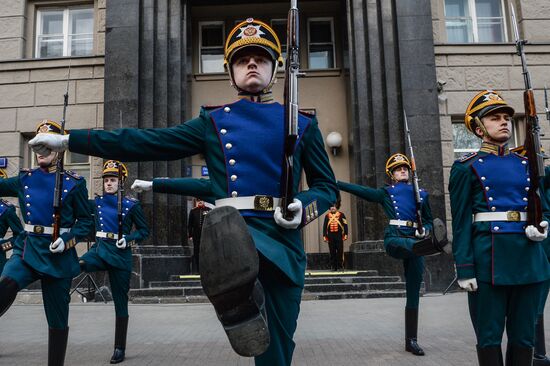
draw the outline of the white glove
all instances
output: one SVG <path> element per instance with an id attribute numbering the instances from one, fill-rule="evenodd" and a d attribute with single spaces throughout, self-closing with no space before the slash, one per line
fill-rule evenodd
<path id="1" fill-rule="evenodd" d="M 61 152 L 68 149 L 69 143 L 69 135 L 61 135 L 46 133 L 39 133 L 34 138 L 29 141 L 29 145 L 35 153 L 41 155 L 46 156 L 50 155 L 51 151 Z"/>
<path id="2" fill-rule="evenodd" d="M 151 190 L 153 186 L 153 182 L 152 181 L 148 181 L 136 179 L 132 185 L 131 184 L 131 189 L 138 193 Z"/>
<path id="3" fill-rule="evenodd" d="M 478 288 L 477 282 L 476 278 L 469 278 L 471 279 L 466 279 L 460 280 L 459 278 L 458 283 L 459 287 L 469 292 L 473 292 L 477 290 Z"/>
<path id="4" fill-rule="evenodd" d="M 127 247 L 127 243 L 125 237 L 122 237 L 124 238 L 118 240 L 116 243 L 116 247 L 119 249 L 126 249 Z"/>
<path id="5" fill-rule="evenodd" d="M 61 237 L 60 237 L 50 244 L 49 248 L 50 252 L 55 253 L 62 253 L 65 249 L 65 243 Z"/>
<path id="6" fill-rule="evenodd" d="M 276 207 L 274 214 L 274 219 L 277 224 L 286 229 L 296 229 L 301 223 L 302 219 L 302 215 L 303 209 L 301 200 L 294 199 L 292 203 L 287 206 L 288 210 L 293 213 L 293 217 L 290 221 L 283 218 L 282 212 L 280 207 Z"/>
<path id="7" fill-rule="evenodd" d="M 424 228 L 423 227 L 422 232 L 419 232 L 417 228 L 417 230 L 415 230 L 415 236 L 417 239 L 421 239 L 425 238 L 427 234 L 427 230 Z"/>
<path id="8" fill-rule="evenodd" d="M 542 221 L 540 224 L 544 231 L 540 234 L 539 230 L 533 225 L 526 226 L 525 233 L 528 239 L 534 241 L 538 242 L 542 241 L 546 239 L 548 235 L 548 221 Z"/>

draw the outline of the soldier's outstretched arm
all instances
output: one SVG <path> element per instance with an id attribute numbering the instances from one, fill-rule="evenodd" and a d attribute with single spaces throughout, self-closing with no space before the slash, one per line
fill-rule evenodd
<path id="1" fill-rule="evenodd" d="M 469 167 L 456 162 L 452 167 L 450 177 L 449 188 L 452 218 L 453 240 L 453 253 L 456 265 L 457 275 L 458 279 L 468 279 L 475 278 L 475 274 L 474 259 L 472 243 L 472 213 L 473 215 L 471 196 L 472 198 L 471 187 L 471 173 Z"/>
<path id="2" fill-rule="evenodd" d="M 377 203 L 382 203 L 386 194 L 383 189 L 376 189 L 366 186 L 339 181 L 338 182 L 338 188 L 342 191 L 347 192 L 367 201 Z"/>
<path id="3" fill-rule="evenodd" d="M 42 154 L 51 151 L 62 151 L 66 149 L 82 154 L 123 161 L 135 161 L 176 160 L 203 152 L 205 144 L 205 132 L 207 128 L 213 128 L 208 121 L 208 117 L 204 111 L 199 117 L 177 126 L 168 128 L 148 129 L 125 128 L 112 131 L 92 130 L 71 130 L 69 135 L 63 136 L 55 136 L 51 134 L 39 134 L 28 143 L 34 151 Z"/>
<path id="4" fill-rule="evenodd" d="M 19 177 L 13 177 L 5 179 L 0 179 L 0 197 L 17 197 L 19 192 L 21 188 Z"/>
<path id="5" fill-rule="evenodd" d="M 131 209 L 130 213 L 133 224 L 134 224 L 135 230 L 128 235 L 125 235 L 127 242 L 135 241 L 138 242 L 145 240 L 150 234 L 150 230 L 144 214 L 140 203 L 136 203 Z"/>

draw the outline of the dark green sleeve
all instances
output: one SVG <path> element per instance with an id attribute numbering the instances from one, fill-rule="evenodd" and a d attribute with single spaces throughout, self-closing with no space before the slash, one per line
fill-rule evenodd
<path id="1" fill-rule="evenodd" d="M 429 201 L 429 197 L 427 194 L 422 204 L 422 222 L 424 226 L 427 230 L 431 231 L 433 226 L 433 218 Z"/>
<path id="2" fill-rule="evenodd" d="M 377 203 L 383 203 L 384 199 L 386 195 L 385 191 L 382 189 L 376 189 L 365 186 L 339 181 L 338 182 L 338 188 L 342 191 L 347 192 L 367 201 Z"/>
<path id="3" fill-rule="evenodd" d="M 17 197 L 19 193 L 21 187 L 19 177 L 13 177 L 5 179 L 0 179 L 0 197 Z"/>
<path id="4" fill-rule="evenodd" d="M 313 118 L 311 126 L 307 130 L 303 138 L 304 146 L 304 151 L 301 160 L 305 175 L 308 189 L 297 193 L 294 197 L 302 202 L 304 208 L 316 200 L 318 216 L 328 210 L 332 204 L 336 201 L 338 193 L 335 177 L 326 152 L 322 136 L 315 118 Z M 294 171 L 295 182 L 298 182 L 301 172 Z M 302 223 L 307 225 L 307 220 L 302 219 Z M 304 217 L 306 214 L 306 210 L 304 210 Z"/>
<path id="5" fill-rule="evenodd" d="M 472 203 L 471 180 L 471 174 L 469 166 L 459 163 L 455 163 L 452 167 L 450 175 L 449 189 L 452 219 L 453 241 L 453 253 L 455 261 L 458 279 L 464 279 L 475 278 L 474 255 L 472 245 L 472 216 L 473 212 Z"/>
<path id="6" fill-rule="evenodd" d="M 153 181 L 153 191 L 156 193 L 165 193 L 196 197 L 210 203 L 214 203 L 215 199 L 213 195 L 211 181 L 208 179 L 186 178 L 155 178 Z"/>
<path id="7" fill-rule="evenodd" d="M 17 216 L 15 207 L 12 207 L 4 214 L 8 216 L 6 217 L 9 227 L 10 228 L 12 232 L 14 237 L 18 236 L 23 230 L 23 225 L 22 227 L 21 221 L 18 216 Z"/>
<path id="8" fill-rule="evenodd" d="M 76 221 L 69 232 L 61 234 L 61 236 L 66 243 L 73 238 L 78 242 L 85 240 L 94 229 L 94 225 L 90 210 L 90 204 L 88 198 L 88 193 L 85 180 L 81 178 L 71 194 L 72 213 Z"/>
<path id="9" fill-rule="evenodd" d="M 131 210 L 132 219 L 135 229 L 131 234 L 125 236 L 127 241 L 127 242 L 134 241 L 139 242 L 145 240 L 149 236 L 150 232 L 149 228 L 142 209 L 140 204 L 136 203 Z"/>
<path id="10" fill-rule="evenodd" d="M 201 116 L 178 126 L 167 128 L 138 129 L 128 128 L 111 131 L 93 130 L 71 130 L 69 141 L 69 150 L 77 153 L 124 161 L 137 161 L 174 160 L 204 152 L 205 128 L 209 122 L 206 114 L 201 114 Z"/>

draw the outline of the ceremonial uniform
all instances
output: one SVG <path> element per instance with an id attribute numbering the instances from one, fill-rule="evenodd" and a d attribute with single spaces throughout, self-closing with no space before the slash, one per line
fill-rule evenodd
<path id="1" fill-rule="evenodd" d="M 16 238 L 12 255 L 5 266 L 0 279 L 0 314 L 5 313 L 15 298 L 16 293 L 36 281 L 40 279 L 45 312 L 50 329 L 49 338 L 49 365 L 63 365 L 68 332 L 69 294 L 72 278 L 79 274 L 80 270 L 74 245 L 88 236 L 92 228 L 92 219 L 89 211 L 86 182 L 83 178 L 69 171 L 65 171 L 62 176 L 63 183 L 60 238 L 64 241 L 65 251 L 53 253 L 51 248 L 53 228 L 53 201 L 55 182 L 55 169 L 35 168 L 37 169 L 23 169 L 17 177 L 0 180 L 0 196 L 18 197 L 21 210 L 25 225 L 25 231 Z M 38 125 L 37 133 L 60 133 L 59 125 L 50 121 L 45 121 Z"/>
<path id="2" fill-rule="evenodd" d="M 83 271 L 87 272 L 108 271 L 116 315 L 115 344 L 115 354 L 117 347 L 121 352 L 125 352 L 128 321 L 128 292 L 130 288 L 130 284 L 132 265 L 132 245 L 147 238 L 149 234 L 149 229 L 140 204 L 137 199 L 129 197 L 122 197 L 122 232 L 127 245 L 122 249 L 116 245 L 119 239 L 118 204 L 118 198 L 116 193 L 106 194 L 96 196 L 93 202 L 95 221 L 96 241 L 89 251 L 80 258 L 80 264 Z M 117 177 L 120 162 L 109 160 L 104 164 L 103 177 Z M 112 363 L 122 362 L 124 356 L 113 355 Z M 128 175 L 126 167 L 122 164 L 123 178 Z M 132 233 L 132 227 L 136 228 Z"/>
<path id="3" fill-rule="evenodd" d="M 13 244 L 18 236 L 23 230 L 21 222 L 16 213 L 15 206 L 4 200 L 0 199 L 0 239 L 0 263 L 0 274 L 1 274 L 7 260 L 6 257 L 6 252 L 13 248 Z M 6 179 L 7 175 L 4 169 L 0 169 L 0 179 Z M 8 229 L 11 229 L 12 233 L 12 238 L 5 238 Z"/>
<path id="4" fill-rule="evenodd" d="M 550 279 L 550 266 L 542 243 L 530 240 L 526 236 L 526 225 L 527 193 L 530 187 L 530 179 L 527 159 L 516 153 L 510 152 L 507 146 L 484 142 L 479 152 L 466 155 L 454 163 L 451 170 L 449 187 L 453 225 L 453 250 L 459 284 L 461 280 L 477 280 L 478 290 L 469 294 L 469 307 L 477 339 L 479 365 L 502 365 L 501 342 L 505 324 L 508 337 L 506 364 L 523 365 L 531 362 L 535 323 L 544 281 Z M 496 92 L 484 91 L 474 97 L 466 112 L 466 126 L 472 132 L 481 130 L 486 137 L 488 133 L 481 119 L 495 113 L 506 113 L 511 117 L 514 112 Z M 546 203 L 543 198 L 544 216 L 547 221 Z"/>
<path id="5" fill-rule="evenodd" d="M 235 102 L 215 107 L 202 107 L 198 117 L 178 126 L 159 129 L 122 129 L 110 132 L 94 130 L 71 130 L 68 149 L 82 154 L 107 157 L 128 161 L 173 160 L 199 154 L 204 155 L 209 171 L 213 196 L 216 200 L 216 206 L 229 206 L 238 208 L 246 224 L 246 235 L 253 238 L 254 256 L 259 255 L 259 280 L 265 292 L 265 300 L 262 292 L 261 316 L 267 312 L 270 341 L 268 350 L 256 357 L 256 365 L 290 365 L 294 348 L 293 335 L 296 327 L 304 279 L 306 256 L 302 246 L 300 230 L 283 228 L 274 222 L 274 210 L 281 195 L 282 163 L 285 131 L 283 107 L 280 103 L 267 103 L 271 95 L 268 89 L 257 95 L 248 95 Z M 316 118 L 311 114 L 300 113 L 297 140 L 294 152 L 294 198 L 303 204 L 302 227 L 314 220 L 336 200 L 337 190 L 334 175 L 330 166 Z M 279 41 L 269 25 L 252 19 L 248 19 L 236 26 L 230 34 L 226 48 L 226 61 L 230 65 L 232 52 L 251 45 L 277 53 L 277 63 L 282 64 Z M 205 289 L 204 266 L 206 238 L 203 231 L 201 255 L 201 280 Z M 307 177 L 308 189 L 298 193 L 302 169 Z M 225 327 L 226 316 L 218 314 L 234 348 L 235 344 L 229 333 L 235 330 Z M 254 286 L 254 302 L 258 293 Z M 243 253 L 243 260 L 247 260 L 248 253 Z M 272 81 L 276 78 L 274 67 Z M 217 210 L 212 210 L 207 219 Z M 230 210 L 219 211 L 231 214 Z M 221 246 L 231 244 L 219 242 Z M 214 303 L 217 312 L 220 308 Z"/>
<path id="6" fill-rule="evenodd" d="M 323 234 L 324 240 L 328 242 L 330 253 L 330 262 L 332 269 L 336 271 L 344 268 L 344 258 L 343 245 L 345 240 L 347 240 L 348 230 L 348 226 L 346 218 L 343 212 L 337 211 L 334 213 L 328 212 L 325 217 L 323 227 Z"/>
<path id="7" fill-rule="evenodd" d="M 202 206 L 197 206 L 190 210 L 189 214 L 188 223 L 188 232 L 189 238 L 193 239 L 193 261 L 196 272 L 199 270 L 199 261 L 200 249 L 201 233 L 205 216 L 211 209 L 203 204 Z"/>
<path id="8" fill-rule="evenodd" d="M 417 343 L 418 312 L 420 292 L 424 268 L 424 258 L 415 254 L 412 249 L 419 241 L 415 234 L 417 228 L 416 205 L 413 185 L 408 182 L 394 182 L 378 189 L 338 181 L 338 186 L 340 190 L 350 193 L 368 201 L 380 204 L 384 210 L 386 216 L 390 221 L 384 232 L 384 246 L 387 254 L 394 258 L 403 260 L 404 272 L 406 283 L 406 292 L 407 298 L 406 302 L 405 315 L 406 350 L 417 355 L 423 355 L 424 353 Z M 427 192 L 421 188 L 420 192 L 422 201 L 422 221 L 424 228 L 428 233 L 433 231 L 433 220 Z M 393 179 L 393 170 L 404 165 L 410 169 L 410 164 L 406 156 L 399 154 L 393 154 L 386 163 L 386 173 Z"/>

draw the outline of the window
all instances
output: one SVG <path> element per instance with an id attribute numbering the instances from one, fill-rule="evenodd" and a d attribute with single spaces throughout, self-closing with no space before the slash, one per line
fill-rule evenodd
<path id="1" fill-rule="evenodd" d="M 90 178 L 90 160 L 89 156 L 80 154 L 73 152 L 67 151 L 65 152 L 64 169 L 69 170 L 74 172 L 85 179 L 87 186 L 89 194 L 91 194 L 91 186 L 92 182 Z"/>
<path id="2" fill-rule="evenodd" d="M 37 24 L 36 47 L 35 54 L 37 58 L 57 57 L 68 56 L 84 56 L 91 55 L 93 51 L 93 37 L 94 21 L 93 6 L 81 7 L 39 9 L 37 13 Z"/>
<path id="3" fill-rule="evenodd" d="M 308 69 L 326 69 L 335 67 L 334 33 L 333 18 L 310 18 L 308 21 Z"/>
<path id="4" fill-rule="evenodd" d="M 223 62 L 224 54 L 224 40 L 225 36 L 224 27 L 224 23 L 220 21 L 220 22 L 199 22 L 200 65 L 200 73 L 213 73 L 224 72 Z"/>
<path id="5" fill-rule="evenodd" d="M 449 43 L 483 43 L 506 42 L 506 25 L 504 19 L 504 7 L 503 0 L 445 0 L 445 14 L 447 37 Z"/>
<path id="6" fill-rule="evenodd" d="M 452 120 L 453 134 L 454 158 L 457 159 L 469 152 L 477 152 L 481 145 L 482 140 L 470 132 L 465 126 L 463 116 Z M 518 118 L 514 118 L 512 122 L 512 136 L 510 139 L 509 144 L 510 148 L 514 148 L 523 144 L 524 136 L 523 129 L 523 117 Z"/>
<path id="7" fill-rule="evenodd" d="M 286 60 L 287 50 L 287 19 L 272 19 L 271 22 L 271 26 L 277 35 L 281 44 L 281 47 L 283 62 Z M 284 64 L 283 67 L 284 69 Z"/>

